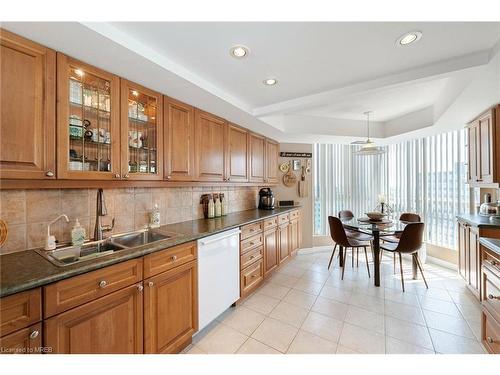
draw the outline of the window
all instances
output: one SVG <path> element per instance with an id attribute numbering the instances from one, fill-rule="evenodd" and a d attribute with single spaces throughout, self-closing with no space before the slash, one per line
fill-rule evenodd
<path id="1" fill-rule="evenodd" d="M 328 145 L 316 144 L 314 148 L 315 186 L 315 221 L 314 232 L 318 235 L 328 235 L 327 215 L 336 215 L 340 209 L 350 209 L 357 217 L 376 207 L 378 194 L 385 194 L 392 209 L 394 217 L 398 217 L 401 212 L 418 212 L 426 224 L 425 242 L 445 247 L 457 248 L 455 215 L 469 211 L 469 189 L 466 183 L 466 154 L 465 129 L 386 146 L 387 153 L 379 156 L 361 157 L 352 154 L 352 147 L 347 145 Z"/>

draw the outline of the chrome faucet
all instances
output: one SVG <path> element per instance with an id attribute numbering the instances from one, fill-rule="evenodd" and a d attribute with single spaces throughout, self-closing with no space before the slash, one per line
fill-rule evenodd
<path id="1" fill-rule="evenodd" d="M 107 215 L 107 211 L 105 202 L 104 197 L 103 189 L 98 189 L 97 195 L 96 214 L 96 218 L 94 232 L 94 241 L 103 240 L 103 232 L 111 231 L 114 227 L 115 220 L 113 217 L 111 225 L 102 225 L 102 217 Z"/>

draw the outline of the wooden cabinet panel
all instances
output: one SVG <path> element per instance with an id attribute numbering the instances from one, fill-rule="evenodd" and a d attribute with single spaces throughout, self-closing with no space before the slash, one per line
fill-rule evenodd
<path id="1" fill-rule="evenodd" d="M 265 151 L 265 182 L 270 183 L 278 183 L 278 162 L 279 144 L 276 142 L 266 138 L 265 146 L 266 144 Z"/>
<path id="2" fill-rule="evenodd" d="M 144 279 L 153 276 L 194 260 L 197 258 L 197 246 L 196 242 L 190 242 L 147 255 L 144 258 Z"/>
<path id="3" fill-rule="evenodd" d="M 479 138 L 478 136 L 479 151 L 478 155 L 479 159 L 478 181 L 484 183 L 493 183 L 493 146 L 494 138 L 492 126 L 492 120 L 491 111 L 478 120 L 478 130 Z"/>
<path id="4" fill-rule="evenodd" d="M 120 151 L 120 81 L 119 77 L 69 57 L 57 52 L 57 168 L 58 178 L 67 179 L 104 180 L 117 179 L 121 178 Z"/>
<path id="5" fill-rule="evenodd" d="M 250 250 L 242 255 L 241 254 L 240 261 L 240 268 L 243 269 L 247 267 L 257 260 L 263 258 L 264 250 L 263 251 L 263 246 L 258 246 L 260 247 L 255 248 L 252 250 Z"/>
<path id="6" fill-rule="evenodd" d="M 279 217 L 278 218 L 278 225 L 280 225 L 288 223 L 290 219 L 290 217 L 288 213 L 277 216 Z"/>
<path id="7" fill-rule="evenodd" d="M 479 271 L 480 267 L 479 248 L 479 231 L 477 227 L 472 227 L 472 225 L 469 229 L 469 241 L 468 245 L 469 249 L 469 285 L 478 296 L 480 291 L 479 282 Z"/>
<path id="8" fill-rule="evenodd" d="M 31 326 L 17 331 L 6 336 L 0 338 L 0 354 L 41 354 L 42 344 L 42 323 L 38 323 Z"/>
<path id="9" fill-rule="evenodd" d="M 240 282 L 240 293 L 242 297 L 244 297 L 251 293 L 263 280 L 264 276 L 264 263 L 262 260 L 258 260 L 248 267 L 241 271 Z"/>
<path id="10" fill-rule="evenodd" d="M 290 227 L 288 223 L 283 225 L 279 226 L 278 232 L 279 238 L 279 259 L 280 263 L 287 259 L 290 254 Z"/>
<path id="11" fill-rule="evenodd" d="M 249 132 L 245 129 L 239 127 L 229 123 L 227 126 L 227 131 L 226 142 L 227 146 L 226 159 L 226 180 L 234 182 L 244 182 L 248 181 L 248 142 L 249 144 L 248 136 Z"/>
<path id="12" fill-rule="evenodd" d="M 278 233 L 277 229 L 272 229 L 264 232 L 264 275 L 266 276 L 279 265 L 279 244 Z"/>
<path id="13" fill-rule="evenodd" d="M 144 318 L 145 340 L 145 353 L 177 353 L 191 342 L 191 336 L 198 330 L 197 283 L 197 271 L 196 262 L 191 262 L 145 280 L 145 314 Z"/>
<path id="14" fill-rule="evenodd" d="M 0 29 L 0 138 L 0 175 L 2 179 L 56 179 L 56 120 L 55 115 L 56 53 L 52 50 L 18 36 L 3 29 Z"/>
<path id="15" fill-rule="evenodd" d="M 272 217 L 272 218 L 264 220 L 263 223 L 263 229 L 265 230 L 276 227 L 278 222 L 278 218 L 276 217 Z"/>
<path id="16" fill-rule="evenodd" d="M 194 108 L 188 105 L 170 98 L 164 97 L 164 103 L 165 113 L 164 117 L 165 127 L 165 179 L 175 181 L 188 181 L 195 180 L 195 153 L 194 148 L 195 138 L 194 115 Z"/>
<path id="17" fill-rule="evenodd" d="M 120 107 L 121 111 L 121 175 L 122 179 L 141 180 L 163 180 L 163 141 L 163 98 L 161 94 L 124 79 L 120 79 L 121 97 Z"/>
<path id="18" fill-rule="evenodd" d="M 41 320 L 42 318 L 41 307 L 41 291 L 40 287 L 35 289 L 7 296 L 0 299 L 0 336 L 6 335 L 15 331 L 29 326 Z"/>
<path id="19" fill-rule="evenodd" d="M 249 138 L 249 181 L 254 182 L 264 182 L 265 174 L 265 137 L 252 133 L 250 133 Z"/>
<path id="20" fill-rule="evenodd" d="M 51 284 L 44 287 L 44 316 L 48 317 L 103 296 L 127 286 L 138 282 L 142 280 L 142 272 L 143 266 L 142 259 L 134 259 L 111 266 L 74 277 Z"/>
<path id="21" fill-rule="evenodd" d="M 458 240 L 459 262 L 459 274 L 468 282 L 469 278 L 469 274 L 468 269 L 469 266 L 468 261 L 468 249 L 467 247 L 469 238 L 468 237 L 468 226 L 464 223 L 458 221 Z"/>
<path id="22" fill-rule="evenodd" d="M 225 175 L 225 149 L 226 123 L 223 119 L 211 114 L 195 109 L 195 160 L 197 173 L 196 174 L 198 181 L 224 181 Z"/>
<path id="23" fill-rule="evenodd" d="M 298 242 L 299 244 L 299 235 L 298 230 L 299 218 L 290 221 L 290 231 L 289 235 L 290 241 L 289 239 L 290 247 L 290 253 L 292 253 L 296 251 L 299 247 Z"/>
<path id="24" fill-rule="evenodd" d="M 477 155 L 478 157 L 478 127 L 477 123 L 471 125 L 467 128 L 468 142 L 468 183 L 475 183 L 478 178 L 478 165 L 479 161 Z"/>
<path id="25" fill-rule="evenodd" d="M 128 287 L 53 317 L 44 322 L 44 345 L 53 348 L 53 353 L 66 354 L 131 354 L 143 352 L 143 302 L 142 283 Z"/>

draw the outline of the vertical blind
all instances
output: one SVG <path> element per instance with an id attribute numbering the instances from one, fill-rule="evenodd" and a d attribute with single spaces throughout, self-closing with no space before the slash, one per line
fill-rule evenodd
<path id="1" fill-rule="evenodd" d="M 376 207 L 379 193 L 386 195 L 394 217 L 398 217 L 401 212 L 415 212 L 420 214 L 426 224 L 425 242 L 449 248 L 457 248 L 455 216 L 460 213 L 467 212 L 469 205 L 469 190 L 466 184 L 466 148 L 465 129 L 450 132 L 390 145 L 385 147 L 386 153 L 378 156 L 353 156 L 353 147 L 348 145 L 328 144 L 318 144 L 314 145 L 315 189 L 315 235 L 328 235 L 327 220 L 328 215 L 337 215 L 339 210 L 350 209 L 357 217 Z"/>

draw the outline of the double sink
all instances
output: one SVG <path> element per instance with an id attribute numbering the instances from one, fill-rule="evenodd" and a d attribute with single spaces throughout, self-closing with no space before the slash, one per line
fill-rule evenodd
<path id="1" fill-rule="evenodd" d="M 103 240 L 90 242 L 86 243 L 81 246 L 65 246 L 50 250 L 37 249 L 36 252 L 56 266 L 66 266 L 75 264 L 93 259 L 110 255 L 122 250 L 133 248 L 140 246 L 175 237 L 177 233 L 169 233 L 156 231 L 149 229 L 145 229 L 132 232 L 114 235 Z"/>

